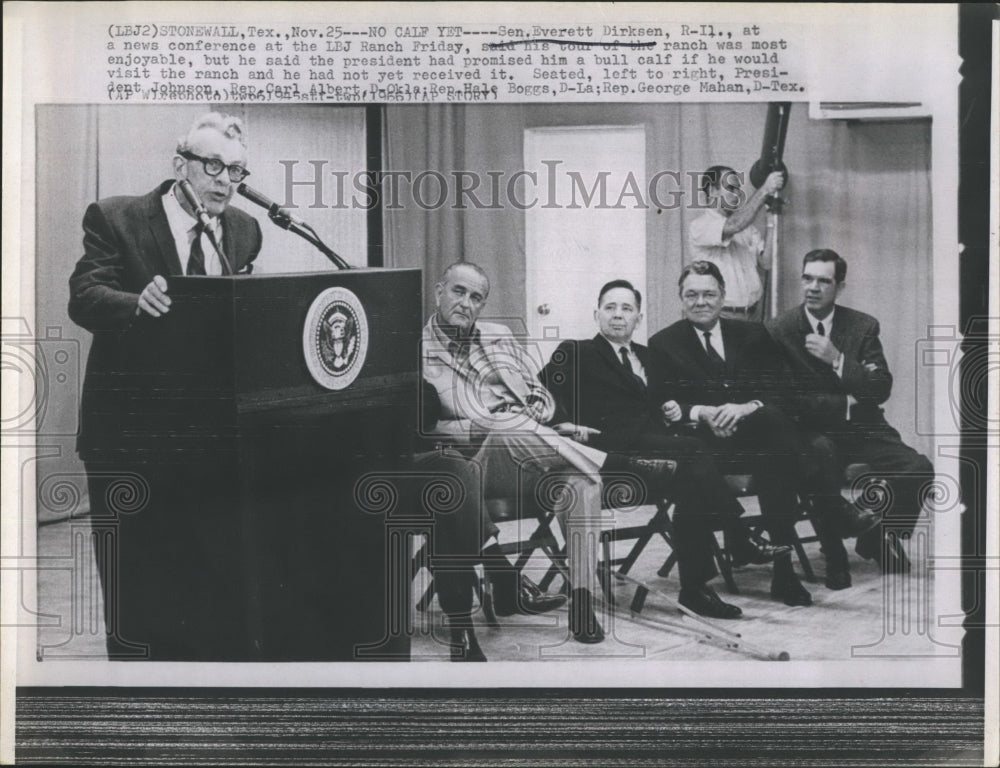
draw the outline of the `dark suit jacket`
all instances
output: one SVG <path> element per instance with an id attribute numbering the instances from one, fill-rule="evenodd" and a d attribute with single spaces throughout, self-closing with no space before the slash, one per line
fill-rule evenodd
<path id="1" fill-rule="evenodd" d="M 838 377 L 831 367 L 805 351 L 805 336 L 813 332 L 802 305 L 784 313 L 768 323 L 768 330 L 784 352 L 794 375 L 794 391 L 800 423 L 816 431 L 841 430 L 847 427 L 846 414 L 847 395 L 853 395 L 858 403 L 852 407 L 851 422 L 857 424 L 885 423 L 881 406 L 891 394 L 892 380 L 879 338 L 879 323 L 873 316 L 845 307 L 837 306 L 829 333 L 830 341 L 844 354 L 843 377 Z"/>
<path id="2" fill-rule="evenodd" d="M 648 386 L 643 386 L 641 380 L 626 371 L 614 348 L 599 334 L 592 339 L 562 342 L 543 371 L 540 378 L 556 399 L 557 410 L 553 422 L 567 421 L 601 430 L 601 434 L 590 441 L 595 447 L 608 451 L 625 451 L 631 448 L 641 433 L 650 426 L 651 419 L 663 422 L 659 407 L 666 398 L 659 399 L 662 392 L 658 384 L 663 381 L 663 364 L 658 354 L 639 344 L 632 344 L 632 350 L 646 370 Z"/>
<path id="3" fill-rule="evenodd" d="M 145 196 L 108 198 L 89 205 L 84 217 L 84 253 L 70 279 L 69 317 L 76 323 L 94 333 L 81 400 L 81 429 L 76 448 L 82 453 L 99 448 L 107 448 L 113 437 L 100 416 L 114 407 L 107 400 L 112 394 L 106 380 L 117 368 L 121 337 L 134 321 L 139 294 L 155 275 L 182 275 L 181 265 L 161 199 L 174 181 L 170 179 Z M 238 272 L 247 271 L 260 250 L 262 238 L 259 225 L 254 218 L 237 209 L 227 208 L 221 217 L 224 250 Z"/>
<path id="4" fill-rule="evenodd" d="M 758 400 L 765 405 L 787 409 L 789 404 L 784 393 L 783 382 L 787 375 L 780 352 L 762 325 L 738 320 L 720 319 L 725 355 L 725 370 L 717 372 L 706 353 L 697 331 L 689 321 L 681 320 L 653 335 L 649 343 L 650 349 L 662 355 L 665 363 L 665 389 L 681 405 L 683 420 L 689 420 L 692 405 L 720 405 L 731 402 L 742 403 Z"/>

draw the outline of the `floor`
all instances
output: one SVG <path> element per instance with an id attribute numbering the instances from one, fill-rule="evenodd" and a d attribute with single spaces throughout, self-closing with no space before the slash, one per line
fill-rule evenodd
<path id="1" fill-rule="evenodd" d="M 817 575 L 817 583 L 807 584 L 815 603 L 809 607 L 787 607 L 769 597 L 770 567 L 748 566 L 735 571 L 739 594 L 729 595 L 720 577 L 714 584 L 722 598 L 743 608 L 742 619 L 703 624 L 679 614 L 673 601 L 677 595 L 676 571 L 664 580 L 655 574 L 670 550 L 659 538 L 648 546 L 629 575 L 651 588 L 640 615 L 628 610 L 637 583 L 620 580 L 614 586 L 616 610 L 602 600 L 598 613 L 608 638 L 599 645 L 584 645 L 569 639 L 565 607 L 544 615 L 501 618 L 499 628 L 488 627 L 481 612 L 475 615 L 477 637 L 488 659 L 495 661 L 528 661 L 558 659 L 649 660 L 767 659 L 786 653 L 792 660 L 846 660 L 879 654 L 891 642 L 892 655 L 928 651 L 928 636 L 915 624 L 932 592 L 931 578 L 919 557 L 913 557 L 914 571 L 908 576 L 883 577 L 874 563 L 860 559 L 849 546 L 853 588 L 832 592 L 822 585 L 824 564 L 816 543 L 805 545 Z M 39 530 L 39 658 L 103 659 L 104 647 L 101 625 L 102 608 L 89 540 L 89 524 L 84 519 L 41 526 Z M 447 631 L 436 600 L 425 613 L 415 609 L 411 653 L 413 662 L 448 660 Z M 634 525 L 648 520 L 652 506 L 617 514 L 616 526 Z M 430 575 L 424 570 L 412 584 L 414 605 L 422 594 Z M 528 566 L 538 581 L 547 564 L 538 556 Z M 511 523 L 501 526 L 502 542 L 516 534 Z M 803 536 L 810 532 L 808 522 L 800 524 Z M 550 589 L 559 590 L 559 578 Z"/>
<path id="2" fill-rule="evenodd" d="M 599 617 L 608 637 L 599 645 L 583 645 L 569 639 L 565 607 L 541 616 L 500 618 L 501 628 L 490 628 L 481 613 L 476 616 L 476 633 L 487 659 L 520 661 L 597 658 L 677 660 L 776 658 L 786 653 L 793 660 L 845 660 L 876 655 L 891 634 L 892 656 L 906 655 L 909 648 L 922 654 L 928 649 L 927 636 L 915 626 L 916 606 L 931 598 L 932 584 L 926 568 L 915 557 L 913 572 L 907 576 L 884 577 L 875 563 L 859 558 L 848 541 L 853 587 L 835 592 L 823 586 L 824 562 L 817 542 L 804 546 L 816 575 L 816 584 L 803 582 L 814 598 L 812 607 L 789 607 L 769 597 L 771 566 L 747 566 L 734 571 L 739 594 L 729 594 L 720 576 L 712 584 L 722 598 L 744 610 L 740 620 L 703 623 L 680 614 L 675 602 L 679 588 L 675 569 L 666 580 L 656 574 L 670 550 L 662 539 L 652 541 L 629 574 L 635 581 L 618 579 L 614 587 L 615 608 L 602 604 Z M 413 660 L 438 660 L 446 658 L 444 620 L 435 603 L 424 615 L 417 613 L 419 634 L 413 639 Z M 618 515 L 617 526 L 642 524 L 654 511 L 652 507 Z M 639 615 L 629 609 L 639 581 L 651 589 Z M 544 574 L 548 563 L 533 559 L 536 580 Z M 800 523 L 800 535 L 811 534 L 809 523 Z M 557 580 L 549 591 L 558 591 L 561 583 Z M 630 544 L 619 544 L 623 556 Z M 796 571 L 802 576 L 801 566 L 796 560 Z"/>

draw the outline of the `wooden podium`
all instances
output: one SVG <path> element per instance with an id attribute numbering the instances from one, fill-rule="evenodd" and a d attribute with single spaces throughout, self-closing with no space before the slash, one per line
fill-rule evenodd
<path id="1" fill-rule="evenodd" d="M 366 477 L 390 476 L 410 468 L 417 420 L 419 339 L 422 325 L 420 270 L 358 270 L 293 275 L 169 278 L 170 312 L 160 318 L 140 317 L 126 334 L 108 416 L 117 454 L 150 478 L 150 502 L 135 515 L 119 515 L 116 622 L 126 658 L 238 661 L 321 661 L 408 660 L 409 638 L 398 626 L 407 597 L 391 584 L 396 567 L 387 533 L 394 514 L 407 514 L 402 504 L 388 504 L 362 482 Z M 182 595 L 155 595 L 164 585 L 138 589 L 156 569 L 171 571 Z"/>

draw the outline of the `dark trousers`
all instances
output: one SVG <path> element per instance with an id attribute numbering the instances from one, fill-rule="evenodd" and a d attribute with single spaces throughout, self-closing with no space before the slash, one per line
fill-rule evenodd
<path id="1" fill-rule="evenodd" d="M 419 455 L 415 460 L 416 481 L 410 492 L 412 500 L 432 523 L 431 546 L 431 567 L 441 608 L 448 617 L 467 617 L 472 611 L 472 597 L 477 577 L 474 566 L 482 560 L 481 551 L 483 542 L 498 531 L 492 522 L 484 518 L 484 488 L 481 467 L 475 462 L 460 456 L 433 452 Z"/>
<path id="2" fill-rule="evenodd" d="M 934 477 L 934 468 L 928 458 L 902 442 L 899 432 L 882 422 L 865 424 L 845 424 L 843 428 L 822 433 L 807 433 L 807 440 L 817 465 L 813 481 L 817 491 L 817 504 L 833 504 L 840 499 L 845 467 L 852 463 L 867 463 L 875 475 L 885 483 L 885 491 L 873 486 L 860 490 L 862 503 L 883 516 L 882 531 L 910 534 L 920 514 L 925 494 Z"/>
<path id="3" fill-rule="evenodd" d="M 707 426 L 699 425 L 696 435 L 705 443 L 708 452 L 721 474 L 751 474 L 753 478 L 765 525 L 773 543 L 780 545 L 792 544 L 794 540 L 794 527 L 798 512 L 798 492 L 803 472 L 803 446 L 795 423 L 779 409 L 771 406 L 764 406 L 741 421 L 735 433 L 729 437 L 717 437 Z"/>
<path id="4" fill-rule="evenodd" d="M 678 464 L 677 472 L 668 492 L 675 504 L 673 519 L 674 537 L 673 543 L 677 559 L 681 589 L 698 589 L 717 574 L 712 549 L 713 531 L 731 527 L 744 511 L 726 484 L 704 443 L 697 438 L 672 434 L 651 426 L 624 452 L 645 458 L 675 460 Z"/>
<path id="5" fill-rule="evenodd" d="M 141 462 L 130 457 L 85 459 L 91 508 L 92 538 L 104 602 L 108 655 L 111 660 L 142 659 L 148 660 L 235 661 L 250 659 L 252 650 L 247 645 L 246 607 L 232 596 L 241 593 L 241 581 L 246 575 L 231 566 L 230 552 L 241 544 L 219 486 L 219 478 L 199 476 L 197 466 L 180 466 L 158 461 Z"/>
<path id="6" fill-rule="evenodd" d="M 237 526 L 239 515 L 230 492 L 234 478 L 222 478 L 201 469 L 197 463 L 166 463 L 161 459 L 142 462 L 130 457 L 111 456 L 85 460 L 91 508 L 92 538 L 104 603 L 108 655 L 111 660 L 198 661 L 240 661 L 254 658 L 254 649 L 248 646 L 250 606 L 233 596 L 255 593 L 254 585 L 243 582 L 248 576 L 239 565 L 244 544 Z M 431 519 L 431 559 L 442 609 L 449 615 L 469 615 L 482 543 L 496 528 L 481 518 L 482 484 L 478 465 L 465 459 L 433 454 L 418 458 L 409 493 Z"/>

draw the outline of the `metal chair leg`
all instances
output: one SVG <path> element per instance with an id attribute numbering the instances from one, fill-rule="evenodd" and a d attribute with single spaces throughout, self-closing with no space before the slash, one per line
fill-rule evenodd
<path id="1" fill-rule="evenodd" d="M 728 591 L 732 594 L 739 594 L 739 590 L 734 579 L 732 571 L 732 562 L 730 556 L 722 550 L 714 536 L 711 536 L 711 543 L 714 557 L 725 582 Z"/>
<path id="2" fill-rule="evenodd" d="M 813 583 L 817 581 L 815 574 L 801 541 L 796 534 L 793 545 L 801 565 L 803 571 L 804 577 L 807 582 Z"/>
<path id="3" fill-rule="evenodd" d="M 476 581 L 476 587 L 477 594 L 480 602 L 487 625 L 492 628 L 499 628 L 500 625 L 495 611 L 492 587 L 488 579 L 485 575 Z"/>
<path id="4" fill-rule="evenodd" d="M 413 556 L 410 561 L 410 568 L 409 579 L 411 584 L 421 569 L 427 568 L 430 571 L 430 566 L 428 550 L 429 541 L 425 537 L 423 542 L 418 550 Z M 436 592 L 433 575 L 428 585 L 416 606 L 417 610 L 424 613 L 430 606 L 435 596 Z"/>

